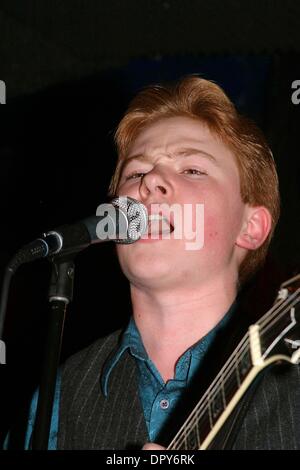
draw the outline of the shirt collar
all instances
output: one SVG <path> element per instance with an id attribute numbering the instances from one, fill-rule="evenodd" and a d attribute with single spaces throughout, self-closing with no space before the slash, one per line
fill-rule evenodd
<path id="1" fill-rule="evenodd" d="M 101 379 L 101 383 L 102 391 L 106 397 L 108 393 L 108 384 L 110 375 L 113 369 L 116 365 L 125 351 L 129 350 L 132 355 L 137 358 L 145 361 L 148 359 L 148 355 L 145 349 L 139 332 L 134 320 L 132 316 L 128 325 L 122 336 L 120 343 L 116 350 L 110 356 L 104 366 L 102 373 Z"/>
<path id="2" fill-rule="evenodd" d="M 149 359 L 148 355 L 145 349 L 139 332 L 132 316 L 128 325 L 122 336 L 121 340 L 116 350 L 112 352 L 105 364 L 101 376 L 101 387 L 104 395 L 108 396 L 108 386 L 110 374 L 118 362 L 125 351 L 128 350 L 135 357 L 140 360 L 145 361 Z M 194 357 L 198 357 L 202 358 L 209 348 L 217 334 L 226 327 L 236 310 L 237 302 L 235 301 L 227 312 L 213 329 L 211 330 L 185 353 L 189 352 L 190 355 Z"/>

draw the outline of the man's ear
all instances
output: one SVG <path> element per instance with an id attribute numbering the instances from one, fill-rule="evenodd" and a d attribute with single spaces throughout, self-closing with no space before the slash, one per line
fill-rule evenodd
<path id="1" fill-rule="evenodd" d="M 255 207 L 248 206 L 246 209 L 245 219 L 241 230 L 239 235 L 236 240 L 236 245 L 243 248 L 250 250 L 254 250 L 260 247 L 264 242 L 268 236 L 270 232 L 272 223 L 272 218 L 270 213 L 268 209 L 263 206 Z"/>

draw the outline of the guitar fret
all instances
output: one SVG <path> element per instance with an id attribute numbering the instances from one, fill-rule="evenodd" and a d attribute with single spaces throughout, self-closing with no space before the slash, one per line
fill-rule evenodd
<path id="1" fill-rule="evenodd" d="M 187 441 L 187 437 L 186 430 L 185 428 L 184 434 L 183 449 L 184 450 L 188 450 Z"/>
<path id="2" fill-rule="evenodd" d="M 235 369 L 235 373 L 237 381 L 238 387 L 240 387 L 241 383 L 241 379 L 240 375 L 239 366 L 237 358 L 237 356 L 235 353 L 234 357 Z"/>
<path id="3" fill-rule="evenodd" d="M 198 425 L 199 427 L 198 416 L 198 412 L 196 415 L 197 420 L 196 427 L 197 445 L 197 449 L 199 449 L 201 444 L 201 441 L 199 435 L 199 429 Z"/>
<path id="4" fill-rule="evenodd" d="M 226 400 L 224 408 L 225 409 L 232 398 L 240 386 L 241 383 L 237 376 L 236 371 L 236 367 L 233 367 L 232 371 L 231 372 L 226 379 L 225 385 L 224 388 L 225 400 Z"/>
<path id="5" fill-rule="evenodd" d="M 213 422 L 211 406 L 211 399 L 209 395 L 208 396 L 207 405 L 208 413 L 209 417 L 210 429 L 212 429 L 214 424 Z"/>
<path id="6" fill-rule="evenodd" d="M 216 422 L 223 410 L 223 400 L 222 393 L 219 389 L 214 395 L 212 398 L 212 405 L 211 409 L 212 413 L 213 421 Z"/>
<path id="7" fill-rule="evenodd" d="M 198 440 L 197 439 L 197 431 L 198 427 L 196 423 L 195 427 L 190 430 L 187 436 L 187 448 L 188 450 L 192 450 L 197 449 Z"/>
<path id="8" fill-rule="evenodd" d="M 201 442 L 203 442 L 213 428 L 234 395 L 239 388 L 244 379 L 252 367 L 251 358 L 248 343 L 239 355 L 235 354 L 233 358 L 230 366 L 217 376 L 216 381 L 212 389 L 207 391 L 202 406 L 194 410 L 194 414 L 192 418 L 182 430 L 180 444 L 175 447 L 179 450 L 194 450 L 199 449 Z"/>
<path id="9" fill-rule="evenodd" d="M 198 434 L 199 438 L 198 443 L 198 448 L 200 447 L 201 441 L 202 443 L 210 431 L 211 429 L 210 418 L 208 408 L 206 407 L 203 411 L 201 415 L 201 417 L 196 425 L 198 429 Z"/>
<path id="10" fill-rule="evenodd" d="M 225 379 L 223 373 L 218 379 L 218 385 L 212 393 L 207 392 L 205 399 L 205 403 L 203 407 L 195 410 L 192 418 L 182 430 L 180 444 L 175 447 L 179 450 L 194 450 L 199 449 L 200 446 L 210 432 L 221 415 L 238 387 L 235 370 Z"/>
<path id="11" fill-rule="evenodd" d="M 221 390 L 223 402 L 223 409 L 227 408 L 226 407 L 226 400 L 225 396 L 224 383 L 224 378 L 222 374 L 221 374 L 220 378 L 221 386 Z"/>
<path id="12" fill-rule="evenodd" d="M 192 450 L 198 450 L 201 444 L 210 431 L 211 429 L 211 425 L 207 409 L 204 409 L 204 413 L 202 413 L 200 418 L 196 410 L 192 419 L 182 430 L 182 440 L 180 446 L 177 446 L 177 449 Z"/>
<path id="13" fill-rule="evenodd" d="M 247 376 L 253 367 L 249 342 L 249 333 L 247 333 L 241 341 L 238 346 L 227 361 L 209 388 L 173 440 L 169 448 L 181 450 L 194 450 L 199 449 L 201 443 L 205 441 L 232 399 L 244 382 Z M 295 348 L 299 348 L 298 341 L 294 339 L 290 333 L 295 325 L 299 323 L 300 317 L 299 303 L 300 289 L 298 289 L 288 298 L 277 304 L 259 320 L 256 324 L 259 328 L 259 339 L 262 352 L 267 356 L 280 341 L 281 348 L 284 339 L 285 341 L 285 351 L 289 346 L 293 353 Z M 213 448 L 214 438 L 212 433 L 209 440 L 208 438 L 205 448 Z M 300 275 L 295 279 L 299 279 Z"/>
<path id="14" fill-rule="evenodd" d="M 241 354 L 238 366 L 240 376 L 243 380 L 252 368 L 252 362 L 249 348 L 248 348 Z"/>
<path id="15" fill-rule="evenodd" d="M 212 429 L 215 424 L 240 386 L 242 382 L 242 376 L 245 377 L 251 368 L 250 355 L 248 350 L 245 350 L 240 358 L 243 362 L 238 362 L 239 357 L 235 355 L 231 372 L 227 375 L 225 379 L 223 374 L 219 374 L 217 384 L 218 384 L 214 393 L 207 394 L 206 401 L 206 410 L 209 420 L 210 429 Z"/>

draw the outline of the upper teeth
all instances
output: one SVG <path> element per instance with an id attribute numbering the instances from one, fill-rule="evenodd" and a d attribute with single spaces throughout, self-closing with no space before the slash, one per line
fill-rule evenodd
<path id="1" fill-rule="evenodd" d="M 157 214 L 151 214 L 149 217 L 149 219 L 150 221 L 155 220 L 166 220 L 164 221 L 168 222 L 167 218 L 161 215 Z"/>
<path id="2" fill-rule="evenodd" d="M 170 233 L 171 229 L 170 224 L 167 218 L 161 215 L 157 214 L 151 214 L 149 216 L 148 233 L 150 230 L 152 234 L 157 233 Z"/>

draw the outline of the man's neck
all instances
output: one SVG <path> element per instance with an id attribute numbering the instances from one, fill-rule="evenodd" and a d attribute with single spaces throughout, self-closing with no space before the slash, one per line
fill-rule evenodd
<path id="1" fill-rule="evenodd" d="M 134 319 L 142 338 L 145 349 L 165 380 L 173 377 L 176 363 L 179 357 L 190 347 L 212 330 L 228 311 L 236 296 L 236 290 L 232 285 L 226 286 L 218 289 L 216 285 L 212 286 L 207 285 L 202 288 L 190 290 L 186 288 L 161 292 L 155 292 L 137 288 L 131 285 L 131 293 Z"/>

